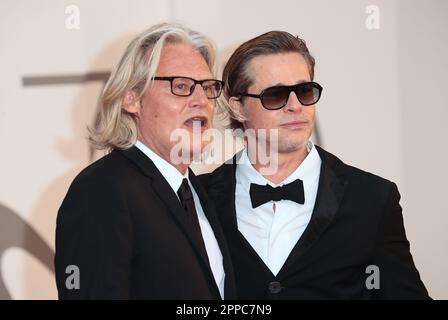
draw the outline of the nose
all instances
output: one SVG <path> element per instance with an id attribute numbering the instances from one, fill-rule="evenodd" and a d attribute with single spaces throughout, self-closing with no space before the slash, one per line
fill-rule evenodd
<path id="1" fill-rule="evenodd" d="M 303 107 L 303 106 L 298 99 L 298 98 L 295 92 L 293 91 L 291 91 L 289 95 L 287 103 L 285 107 L 284 108 L 285 112 L 294 112 L 301 111 Z"/>

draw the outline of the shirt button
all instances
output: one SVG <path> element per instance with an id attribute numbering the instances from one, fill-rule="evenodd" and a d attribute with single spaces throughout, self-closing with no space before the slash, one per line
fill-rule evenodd
<path id="1" fill-rule="evenodd" d="M 275 294 L 277 294 L 281 292 L 281 283 L 276 281 L 272 281 L 274 282 L 270 282 L 268 288 L 270 293 Z"/>

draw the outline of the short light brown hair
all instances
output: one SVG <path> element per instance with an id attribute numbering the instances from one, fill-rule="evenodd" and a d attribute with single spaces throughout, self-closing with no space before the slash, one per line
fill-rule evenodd
<path id="1" fill-rule="evenodd" d="M 301 54 L 307 63 L 311 79 L 314 80 L 314 72 L 315 60 L 309 51 L 304 40 L 287 32 L 281 31 L 270 31 L 254 38 L 240 45 L 231 56 L 224 67 L 222 79 L 225 83 L 224 90 L 224 96 L 227 101 L 232 97 L 238 97 L 240 100 L 239 94 L 247 92 L 248 88 L 254 83 L 254 81 L 248 71 L 248 67 L 251 61 L 256 57 L 264 55 L 277 54 L 295 52 Z M 243 128 L 241 117 L 236 114 L 229 105 L 225 100 L 222 104 L 230 119 L 230 128 L 234 129 Z"/>

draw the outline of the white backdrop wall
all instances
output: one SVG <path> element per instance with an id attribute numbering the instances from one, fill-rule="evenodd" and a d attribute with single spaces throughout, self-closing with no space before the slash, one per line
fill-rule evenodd
<path id="1" fill-rule="evenodd" d="M 447 249 L 448 206 L 445 200 L 448 155 L 445 139 L 448 135 L 447 62 L 448 0 L 356 0 L 324 1 L 278 0 L 274 1 L 144 0 L 74 0 L 70 1 L 50 0 L 33 1 L 15 0 L 1 0 L 0 6 L 0 299 L 55 299 L 57 295 L 52 268 L 55 222 L 57 211 L 69 185 L 78 172 L 93 160 L 86 138 L 86 126 L 93 124 L 98 97 L 104 81 L 94 79 L 110 71 L 133 36 L 157 22 L 178 20 L 212 37 L 217 44 L 222 62 L 243 41 L 269 30 L 285 30 L 304 38 L 317 61 L 316 78 L 324 87 L 323 97 L 318 106 L 318 125 L 321 145 L 347 162 L 397 182 L 402 195 L 401 202 L 412 253 L 423 280 L 434 298 L 448 298 L 448 262 Z M 365 12 L 369 5 L 375 5 L 379 12 L 379 29 L 371 30 L 365 26 L 370 14 Z M 70 4 L 79 10 L 79 29 L 66 28 L 72 13 Z M 194 167 L 202 172 L 210 168 Z"/>

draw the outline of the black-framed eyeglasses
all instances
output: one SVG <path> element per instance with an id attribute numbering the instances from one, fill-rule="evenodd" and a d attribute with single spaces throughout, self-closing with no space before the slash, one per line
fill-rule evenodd
<path id="1" fill-rule="evenodd" d="M 287 86 L 283 85 L 269 87 L 263 90 L 262 90 L 260 94 L 240 93 L 239 96 L 244 96 L 256 98 L 259 98 L 264 108 L 270 110 L 277 110 L 283 108 L 287 103 L 291 92 L 295 93 L 300 103 L 304 106 L 309 106 L 314 104 L 318 102 L 321 96 L 322 90 L 323 89 L 318 83 L 314 82 L 305 82 L 299 84 Z"/>
<path id="2" fill-rule="evenodd" d="M 157 76 L 153 78 L 155 80 L 170 81 L 172 94 L 183 97 L 192 95 L 194 91 L 197 84 L 201 85 L 207 98 L 210 99 L 215 99 L 219 97 L 222 91 L 225 82 L 219 80 L 213 79 L 197 80 L 192 78 L 179 76 L 165 77 L 159 77 Z"/>

